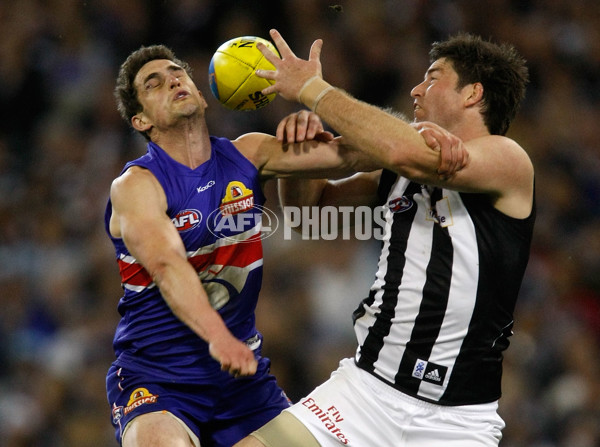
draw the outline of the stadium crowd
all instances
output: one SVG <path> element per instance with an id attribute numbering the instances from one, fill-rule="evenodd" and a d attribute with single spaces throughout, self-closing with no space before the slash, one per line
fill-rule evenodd
<path id="1" fill-rule="evenodd" d="M 126 161 L 144 152 L 144 142 L 121 122 L 112 94 L 119 64 L 129 52 L 143 44 L 164 43 L 193 65 L 196 83 L 209 102 L 208 124 L 215 134 L 232 138 L 251 130 L 273 133 L 280 118 L 296 109 L 295 105 L 279 99 L 258 112 L 232 112 L 219 105 L 209 92 L 207 70 L 211 55 L 221 42 L 242 35 L 268 36 L 268 29 L 277 27 L 303 58 L 315 38 L 324 38 L 323 69 L 326 78 L 361 99 L 411 115 L 410 88 L 422 80 L 430 43 L 462 30 L 513 43 L 528 60 L 531 77 L 527 98 L 509 133 L 527 149 L 535 163 L 538 216 L 532 253 L 517 309 L 511 347 L 507 351 L 500 413 L 507 423 L 502 447 L 600 447 L 600 132 L 600 2 L 594 0 L 341 0 L 335 4 L 322 0 L 239 1 L 195 0 L 19 0 L 0 2 L 0 338 L 0 447 L 94 447 L 115 445 L 105 390 L 105 373 L 113 357 L 112 338 L 118 318 L 116 306 L 121 293 L 114 255 L 102 223 L 109 186 Z M 288 239 L 281 229 L 265 240 L 265 278 L 258 310 L 258 326 L 265 336 L 265 350 L 284 389 L 294 401 L 325 379 L 341 357 L 354 354 L 351 313 L 366 293 L 375 272 L 366 269 L 377 252 L 377 241 Z M 278 212 L 275 184 L 267 185 L 268 207 Z"/>

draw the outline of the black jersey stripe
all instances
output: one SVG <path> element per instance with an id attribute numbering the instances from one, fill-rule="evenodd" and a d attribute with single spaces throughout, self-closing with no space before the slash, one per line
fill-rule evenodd
<path id="1" fill-rule="evenodd" d="M 377 194 L 380 204 L 385 204 L 388 198 L 389 193 L 396 182 L 398 178 L 398 174 L 395 173 L 384 168 L 380 177 L 380 181 L 378 187 Z"/>
<path id="2" fill-rule="evenodd" d="M 395 310 L 398 300 L 398 289 L 402 280 L 403 272 L 406 260 L 405 255 L 409 231 L 418 208 L 414 206 L 401 213 L 394 213 L 392 217 L 393 221 L 392 225 L 389 252 L 386 262 L 386 272 L 384 279 L 382 302 L 379 307 L 379 313 L 375 322 L 368 330 L 368 334 L 361 348 L 360 356 L 357 362 L 358 366 L 370 372 L 374 371 L 374 365 L 384 344 L 384 339 L 389 334 L 392 324 L 392 320 L 395 315 Z M 411 182 L 404 195 L 412 198 L 413 195 L 420 192 L 420 186 Z"/>

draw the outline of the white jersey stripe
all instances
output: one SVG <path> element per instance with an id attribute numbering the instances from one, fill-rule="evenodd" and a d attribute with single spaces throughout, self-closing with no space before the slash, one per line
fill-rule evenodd
<path id="1" fill-rule="evenodd" d="M 452 369 L 460 351 L 465 336 L 466 336 L 476 300 L 478 277 L 478 269 L 468 265 L 478 262 L 478 251 L 474 224 L 467 214 L 465 218 L 455 219 L 449 216 L 447 229 L 452 239 L 452 243 L 455 248 L 452 267 L 452 277 L 446 313 L 436 342 L 429 357 L 429 361 L 449 367 L 442 387 L 431 382 L 422 381 L 417 395 L 437 401 L 442 397 L 452 373 Z M 458 194 L 443 189 L 443 201 L 448 201 L 450 210 L 459 210 L 464 208 Z M 455 247 L 458 243 L 462 247 Z"/>

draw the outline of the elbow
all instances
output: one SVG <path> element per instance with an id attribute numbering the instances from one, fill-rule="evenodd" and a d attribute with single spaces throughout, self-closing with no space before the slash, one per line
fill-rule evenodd
<path id="1" fill-rule="evenodd" d="M 170 280 L 179 267 L 178 264 L 182 261 L 188 262 L 186 258 L 181 258 L 178 254 L 170 253 L 167 249 L 161 253 L 156 255 L 148 262 L 147 261 L 146 269 L 153 280 L 160 289 L 169 284 Z"/>
<path id="2" fill-rule="evenodd" d="M 166 262 L 162 262 L 157 260 L 151 263 L 147 268 L 149 274 L 156 285 L 160 288 L 164 284 L 166 279 L 168 276 L 169 268 L 169 264 Z"/>

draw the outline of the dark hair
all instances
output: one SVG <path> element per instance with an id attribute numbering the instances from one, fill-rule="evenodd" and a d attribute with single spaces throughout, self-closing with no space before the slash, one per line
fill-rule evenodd
<path id="1" fill-rule="evenodd" d="M 505 135 L 520 106 L 525 94 L 525 88 L 528 82 L 528 72 L 525 59 L 519 55 L 513 46 L 505 43 L 499 44 L 484 40 L 480 37 L 465 33 L 454 36 L 443 42 L 434 42 L 429 54 L 431 62 L 443 58 L 449 59 L 459 78 L 459 89 L 468 84 L 480 82 L 483 86 L 483 106 L 482 111 L 484 122 L 491 134 Z"/>
<path id="2" fill-rule="evenodd" d="M 147 63 L 154 60 L 161 59 L 169 60 L 183 68 L 191 78 L 192 74 L 191 67 L 185 62 L 178 59 L 170 48 L 163 45 L 155 45 L 147 47 L 143 46 L 129 55 L 125 62 L 121 65 L 117 79 L 114 93 L 116 98 L 118 111 L 124 120 L 131 125 L 131 118 L 138 113 L 142 111 L 142 106 L 138 100 L 137 92 L 134 85 L 134 79 L 141 68 Z M 149 140 L 148 135 L 144 132 L 140 132 L 145 138 Z"/>

